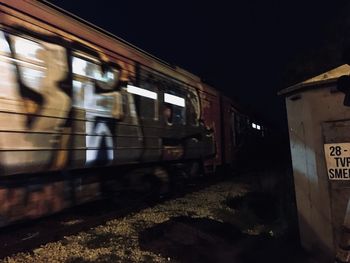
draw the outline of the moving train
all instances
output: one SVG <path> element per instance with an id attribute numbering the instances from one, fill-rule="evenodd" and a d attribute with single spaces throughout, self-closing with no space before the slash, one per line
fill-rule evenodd
<path id="1" fill-rule="evenodd" d="M 0 79 L 1 88 L 0 99 L 0 227 L 21 220 L 34 218 L 60 211 L 65 208 L 98 198 L 108 186 L 114 185 L 112 181 L 126 171 L 146 170 L 164 183 L 173 171 L 180 171 L 187 176 L 212 171 L 217 167 L 233 165 L 237 151 L 244 141 L 247 130 L 254 129 L 263 134 L 263 128 L 250 121 L 247 115 L 240 112 L 232 101 L 194 75 L 181 68 L 171 65 L 149 54 L 119 38 L 61 9 L 44 1 L 24 0 L 20 1 L 0 0 Z"/>

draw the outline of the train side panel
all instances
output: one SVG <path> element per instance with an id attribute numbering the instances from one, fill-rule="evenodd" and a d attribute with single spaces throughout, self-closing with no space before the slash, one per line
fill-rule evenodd
<path id="1" fill-rule="evenodd" d="M 39 21 L 6 7 L 4 11 L 2 25 L 10 25 L 0 34 L 1 48 L 1 60 L 2 84 L 5 91 L 1 99 L 0 120 L 2 124 L 0 135 L 2 174 L 8 175 L 12 174 L 33 173 L 53 170 L 83 168 L 98 165 L 116 165 L 128 163 L 153 162 L 193 159 L 210 159 L 214 154 L 213 140 L 216 140 L 217 155 L 216 166 L 221 164 L 220 154 L 219 93 L 206 86 L 199 100 L 194 88 L 189 85 L 192 81 L 182 75 L 161 66 L 163 72 L 168 71 L 172 76 L 166 76 L 160 72 L 156 62 L 145 61 L 145 66 L 129 59 L 142 59 L 133 55 L 119 60 L 120 54 L 110 53 L 115 47 L 119 48 L 118 43 L 108 42 L 102 47 L 62 32 L 50 26 L 43 29 Z M 56 13 L 41 14 L 42 10 L 36 8 L 36 2 L 26 1 L 23 7 L 13 3 L 16 8 L 25 8 L 26 13 L 33 9 L 33 14 L 39 14 L 53 22 L 58 18 Z M 128 93 L 129 85 L 152 94 L 151 98 Z M 172 121 L 166 121 L 163 112 L 170 105 L 171 109 Z M 203 105 L 204 125 L 199 123 L 200 105 Z M 165 96 L 182 101 L 180 106 L 175 102 L 166 103 Z M 76 26 L 75 34 L 80 32 L 81 36 L 88 37 L 82 27 Z M 153 108 L 153 117 L 143 116 Z M 109 72 L 103 72 L 108 65 L 118 65 L 109 68 Z M 123 86 L 115 86 L 117 82 L 124 83 Z M 28 2 L 33 4 L 31 10 Z M 111 74 L 116 77 L 108 79 Z M 184 84 L 183 79 L 189 81 Z"/>
<path id="2" fill-rule="evenodd" d="M 35 218 L 96 198 L 103 191 L 100 179 L 97 174 L 71 176 L 70 169 L 88 172 L 96 166 L 115 166 L 127 164 L 147 164 L 162 165 L 176 162 L 197 165 L 202 159 L 206 165 L 214 167 L 222 164 L 221 117 L 220 93 L 207 85 L 201 84 L 199 79 L 183 70 L 161 63 L 156 59 L 66 16 L 36 1 L 29 0 L 21 1 L 0 0 L 0 81 L 2 92 L 0 98 L 0 217 L 0 226 L 25 218 Z M 113 170 L 117 176 L 120 166 Z"/>
<path id="3" fill-rule="evenodd" d="M 215 90 L 206 84 L 202 84 L 200 90 L 199 90 L 201 102 L 201 109 L 202 107 L 201 116 L 207 128 L 213 131 L 213 138 L 215 145 L 215 158 L 213 159 L 206 160 L 205 165 L 208 166 L 218 166 L 222 164 L 222 156 L 221 133 L 221 115 L 220 96 L 219 92 Z"/>

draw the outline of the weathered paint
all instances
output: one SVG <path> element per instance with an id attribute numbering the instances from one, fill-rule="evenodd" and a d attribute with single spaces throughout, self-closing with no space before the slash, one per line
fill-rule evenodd
<path id="1" fill-rule="evenodd" d="M 350 119 L 350 108 L 343 106 L 344 94 L 336 91 L 334 72 L 331 73 L 331 79 L 324 78 L 323 82 L 319 82 L 318 77 L 316 82 L 310 81 L 307 90 L 303 84 L 296 88 L 287 90 L 286 101 L 290 139 L 296 197 L 299 220 L 299 231 L 302 245 L 308 250 L 323 256 L 324 262 L 331 262 L 335 257 L 335 252 L 338 246 L 343 222 L 346 214 L 346 205 L 350 197 L 349 186 L 349 181 L 337 181 L 329 180 L 327 170 L 324 145 L 350 142 L 350 127 L 348 119 Z"/>
<path id="2" fill-rule="evenodd" d="M 212 158 L 217 152 L 215 165 L 221 164 L 221 151 L 220 94 L 212 88 L 201 83 L 199 78 L 180 68 L 173 68 L 137 49 L 36 1 L 5 1 L 0 2 L 0 72 L 2 91 L 0 99 L 0 176 L 0 215 L 3 225 L 20 219 L 37 217 L 60 210 L 68 206 L 93 199 L 100 194 L 100 185 L 97 178 L 94 182 L 85 183 L 78 179 L 62 178 L 50 183 L 39 180 L 35 183 L 29 181 L 27 185 L 9 187 L 1 180 L 8 176 L 59 170 L 79 169 L 99 165 L 107 166 L 135 163 L 157 163 L 161 161 L 206 160 Z M 141 98 L 127 92 L 127 84 L 146 87 L 156 93 L 158 98 L 153 104 L 154 118 L 148 118 L 141 115 L 150 109 L 140 103 Z M 171 107 L 174 118 L 171 122 L 163 113 L 167 105 L 164 101 L 164 93 L 178 95 L 186 103 L 175 113 L 176 105 Z M 21 48 L 18 43 L 31 48 Z"/>
<path id="3" fill-rule="evenodd" d="M 222 163 L 221 135 L 221 113 L 220 98 L 220 94 L 212 88 L 206 84 L 202 84 L 202 88 L 199 92 L 201 103 L 201 116 L 204 122 L 205 126 L 209 129 L 213 130 L 213 134 L 216 148 L 216 152 L 215 159 L 207 161 L 207 165 L 221 165 Z"/>
<path id="4" fill-rule="evenodd" d="M 1 204 L 0 209 L 0 227 L 7 225 L 16 221 L 28 219 L 33 219 L 58 212 L 66 208 L 89 201 L 94 200 L 100 196 L 101 186 L 99 182 L 85 182 L 80 178 L 65 178 L 62 173 L 61 178 L 55 177 L 56 181 L 46 182 L 42 180 L 32 180 L 22 181 L 22 184 L 13 186 L 4 184 L 0 185 L 0 200 Z"/>
<path id="5" fill-rule="evenodd" d="M 172 76 L 180 76 L 177 80 L 158 72 L 158 67 L 148 68 L 151 64 L 141 61 L 139 57 L 150 59 L 147 55 L 140 55 L 138 51 L 124 45 L 103 35 L 110 42 L 97 41 L 96 36 L 100 34 L 94 31 L 94 39 L 88 37 L 92 30 L 79 22 L 73 23 L 72 30 L 77 30 L 73 36 L 57 29 L 65 25 L 65 19 L 54 27 L 58 14 L 47 7 L 45 14 L 36 1 L 29 1 L 17 8 L 25 12 L 32 12 L 42 18 L 47 18 L 50 26 L 38 27 L 41 22 L 1 5 L 4 23 L 21 29 L 13 31 L 13 27 L 2 30 L 1 41 L 7 47 L 2 52 L 2 79 L 4 90 L 2 101 L 1 121 L 8 123 L 12 119 L 12 126 L 3 125 L 0 136 L 3 174 L 8 174 L 43 171 L 48 169 L 55 170 L 66 168 L 80 168 L 97 164 L 116 164 L 140 161 L 149 162 L 169 159 L 169 150 L 163 150 L 162 139 L 173 139 L 179 143 L 178 147 L 190 148 L 191 156 L 175 154 L 173 159 L 186 158 L 205 158 L 213 154 L 213 149 L 203 147 L 209 142 L 213 143 L 213 138 L 207 137 L 208 129 L 198 122 L 201 114 L 200 100 L 194 88 L 180 81 L 186 72 L 179 74 L 174 71 L 170 72 Z M 161 116 L 153 120 L 140 120 L 140 114 L 145 108 L 137 108 L 134 96 L 125 92 L 125 82 L 141 85 L 147 81 L 156 88 L 160 98 L 175 85 L 186 101 L 186 118 L 196 126 L 168 125 Z M 28 86 L 25 82 L 26 61 L 22 60 L 15 46 L 17 42 L 23 41 L 38 46 L 32 56 L 31 67 L 40 62 L 42 78 L 32 77 L 36 82 Z M 162 114 L 164 101 L 160 99 L 156 104 L 156 114 Z M 117 52 L 122 47 L 121 54 L 108 56 L 115 47 Z M 129 66 L 122 60 L 117 60 L 117 57 L 128 56 Z M 204 122 L 216 128 L 211 119 L 205 116 Z M 201 142 L 187 144 L 193 138 L 203 138 Z M 113 114 L 116 108 L 124 109 L 124 113 Z M 148 65 L 135 66 L 138 62 L 143 62 Z M 167 158 L 162 158 L 161 154 L 167 154 Z M 116 73 L 113 79 L 107 78 Z M 131 56 L 128 52 L 136 53 Z M 72 53 L 70 46 L 74 48 Z"/>

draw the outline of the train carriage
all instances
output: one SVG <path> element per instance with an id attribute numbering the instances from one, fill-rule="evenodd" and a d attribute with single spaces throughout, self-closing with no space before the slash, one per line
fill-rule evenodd
<path id="1" fill-rule="evenodd" d="M 0 82 L 1 86 L 0 113 L 0 225 L 5 225 L 20 219 L 39 217 L 97 197 L 101 194 L 102 186 L 99 176 L 70 172 L 90 169 L 94 167 L 114 167 L 115 177 L 124 165 L 133 166 L 162 167 L 169 163 L 182 164 L 203 164 L 205 168 L 232 163 L 236 137 L 233 114 L 233 103 L 226 97 L 222 103 L 221 94 L 187 71 L 169 64 L 149 54 L 105 31 L 56 7 L 42 1 L 26 0 L 20 1 L 0 0 Z"/>

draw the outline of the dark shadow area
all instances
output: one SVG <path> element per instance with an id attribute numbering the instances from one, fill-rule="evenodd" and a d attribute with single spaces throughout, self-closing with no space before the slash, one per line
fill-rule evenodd
<path id="1" fill-rule="evenodd" d="M 238 159 L 240 162 L 238 166 L 239 176 L 242 181 L 251 185 L 251 192 L 243 197 L 237 196 L 227 201 L 227 205 L 231 208 L 237 210 L 235 217 L 225 211 L 220 211 L 220 213 L 227 213 L 224 217 L 227 222 L 242 226 L 250 227 L 254 224 L 263 224 L 265 225 L 274 224 L 279 226 L 277 232 L 283 232 L 282 235 L 291 235 L 297 244 L 299 243 L 299 236 L 297 209 L 295 195 L 293 174 L 289 140 L 288 130 L 271 129 L 262 136 L 255 136 L 249 138 L 239 155 Z"/>
<path id="2" fill-rule="evenodd" d="M 231 262 L 244 263 L 269 262 L 284 263 L 299 262 L 311 262 L 308 257 L 295 242 L 285 238 L 272 238 L 266 235 L 252 236 L 246 234 L 242 234 L 239 229 L 230 224 L 204 218 L 176 217 L 163 223 L 151 228 L 144 230 L 139 236 L 140 247 L 144 250 L 150 251 L 182 262 Z"/>
<path id="3" fill-rule="evenodd" d="M 280 215 L 279 204 L 279 200 L 275 196 L 271 194 L 267 194 L 259 192 L 250 192 L 243 196 L 238 196 L 231 198 L 226 201 L 227 206 L 236 210 L 243 210 L 247 208 L 251 210 L 251 214 L 256 218 L 255 222 L 262 224 L 270 224 L 274 222 L 279 219 Z"/>

